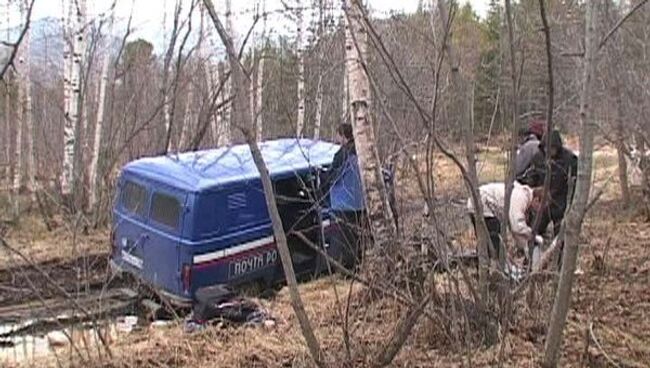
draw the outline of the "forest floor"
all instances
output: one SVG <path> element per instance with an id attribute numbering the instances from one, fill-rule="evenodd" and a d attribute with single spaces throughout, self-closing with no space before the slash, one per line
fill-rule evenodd
<path id="1" fill-rule="evenodd" d="M 615 150 L 603 145 L 596 154 L 594 194 L 603 191 L 601 198 L 590 211 L 583 230 L 579 266 L 563 346 L 561 365 L 568 367 L 650 367 L 650 224 L 636 208 L 624 209 L 619 201 Z M 312 367 L 311 362 L 290 303 L 287 288 L 282 288 L 273 298 L 258 300 L 278 321 L 274 327 L 213 327 L 191 334 L 185 333 L 182 319 L 162 327 L 144 327 L 128 333 L 111 334 L 107 341 L 112 357 L 95 348 L 76 355 L 68 345 L 54 349 L 55 354 L 48 354 L 18 363 L 0 354 L 0 366 L 54 366 L 61 365 L 119 367 L 182 366 L 203 367 Z M 63 287 L 73 284 L 94 285 L 107 277 L 108 232 L 104 231 L 75 232 L 63 225 L 49 233 L 35 216 L 22 219 L 19 225 L 5 226 L 4 231 L 9 244 L 23 253 L 29 262 L 4 250 L 0 251 L 0 307 L 22 300 L 33 299 L 40 290 L 39 298 L 54 296 L 51 281 Z M 370 299 L 366 288 L 337 274 L 301 284 L 300 292 L 320 343 L 331 366 L 342 366 L 348 355 L 342 332 L 344 324 L 342 317 L 346 309 L 350 312 L 349 348 L 354 366 L 368 366 L 379 349 L 388 339 L 406 308 L 387 296 Z M 537 297 L 531 305 L 521 299 L 514 304 L 514 319 L 506 334 L 505 343 L 488 346 L 479 344 L 470 349 L 461 348 L 444 338 L 439 326 L 429 318 L 422 317 L 391 366 L 400 367 L 497 366 L 502 347 L 504 367 L 537 367 L 543 349 L 545 332 L 552 299 L 553 276 L 537 285 Z M 446 212 L 448 217 L 456 220 L 449 232 L 453 242 L 466 244 L 473 242 L 473 232 L 462 214 L 465 197 L 463 186 L 451 162 L 441 159 L 436 162 L 436 172 L 445 173 L 436 177 L 438 195 L 456 209 Z M 405 234 L 420 234 L 424 223 L 415 185 L 404 178 L 399 178 L 400 210 Z M 479 156 L 482 183 L 502 177 L 505 158 L 497 149 L 484 149 Z M 50 279 L 28 267 L 28 263 L 38 264 Z M 25 285 L 25 278 L 35 279 L 30 288 Z M 79 269 L 89 270 L 82 274 Z"/>

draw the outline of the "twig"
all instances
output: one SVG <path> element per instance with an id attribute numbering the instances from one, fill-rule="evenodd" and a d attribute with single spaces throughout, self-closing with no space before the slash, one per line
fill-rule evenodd
<path id="1" fill-rule="evenodd" d="M 12 48 L 12 51 L 6 63 L 0 71 L 0 79 L 4 80 L 4 76 L 7 71 L 10 67 L 15 68 L 14 61 L 21 43 L 23 39 L 29 30 L 31 21 L 32 10 L 35 2 L 35 0 L 31 0 L 31 2 L 27 10 L 26 18 L 25 23 L 17 40 L 15 43 L 3 42 L 3 45 L 7 46 Z"/>
<path id="2" fill-rule="evenodd" d="M 622 25 L 639 9 L 646 4 L 649 0 L 642 0 L 638 3 L 627 12 L 609 31 L 601 40 L 596 51 L 599 51 Z"/>
<path id="3" fill-rule="evenodd" d="M 618 368 L 622 367 L 614 361 L 606 352 L 603 348 L 598 339 L 593 329 L 594 324 L 592 321 L 589 326 L 589 333 L 593 341 L 598 349 L 608 361 L 610 364 Z"/>

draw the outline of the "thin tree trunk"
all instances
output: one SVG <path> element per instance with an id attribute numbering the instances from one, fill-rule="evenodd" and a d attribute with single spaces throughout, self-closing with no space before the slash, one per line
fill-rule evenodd
<path id="1" fill-rule="evenodd" d="M 323 63 L 322 42 L 325 29 L 324 19 L 325 7 L 324 0 L 319 0 L 319 20 L 316 44 L 318 55 L 318 74 L 316 94 L 316 108 L 314 120 L 314 139 L 319 140 L 322 121 L 323 95 Z"/>
<path id="2" fill-rule="evenodd" d="M 254 118 L 256 129 L 256 138 L 258 141 L 262 141 L 264 132 L 263 127 L 263 87 L 265 68 L 265 59 L 264 46 L 259 57 L 256 86 L 256 96 L 255 113 Z"/>
<path id="3" fill-rule="evenodd" d="M 297 114 L 296 135 L 299 139 L 304 135 L 305 104 L 305 65 L 303 45 L 303 32 L 304 20 L 301 0 L 296 0 L 297 33 L 296 46 L 296 53 L 298 65 L 297 105 Z"/>
<path id="4" fill-rule="evenodd" d="M 191 81 L 188 84 L 188 90 L 186 95 L 185 108 L 181 129 L 179 141 L 177 148 L 177 150 L 179 153 L 184 151 L 187 147 L 188 139 L 189 135 L 188 131 L 189 130 L 193 120 L 192 111 L 193 85 Z"/>
<path id="5" fill-rule="evenodd" d="M 81 198 L 80 194 L 83 187 L 80 183 L 82 178 L 82 168 L 83 138 L 85 122 L 85 94 L 83 82 L 85 78 L 86 54 L 86 0 L 73 0 L 73 9 L 75 16 L 75 35 L 73 45 L 73 71 L 71 80 L 72 84 L 72 100 L 75 125 L 75 134 L 74 161 L 75 159 L 73 174 L 73 199 L 72 203 L 75 208 L 78 204 L 77 201 Z"/>
<path id="6" fill-rule="evenodd" d="M 297 282 L 286 237 L 278 210 L 272 184 L 269 173 L 253 134 L 254 123 L 249 115 L 240 110 L 241 118 L 239 127 L 244 134 L 244 137 L 250 148 L 253 159 L 259 172 L 265 196 L 267 207 L 272 223 L 274 235 L 289 290 L 291 303 L 301 328 L 312 358 L 319 367 L 323 366 L 322 353 L 303 304 L 298 289 Z M 237 76 L 235 80 L 240 80 L 245 83 L 239 84 L 233 81 L 233 86 L 238 89 L 235 94 L 236 106 L 247 106 L 247 100 L 245 94 L 248 90 L 246 83 L 250 81 L 239 61 L 231 38 L 223 26 L 215 10 L 211 0 L 203 0 L 216 28 L 226 48 L 231 64 L 231 76 Z"/>
<path id="7" fill-rule="evenodd" d="M 17 101 L 18 113 L 16 119 L 16 127 L 14 159 L 15 164 L 13 180 L 13 186 L 12 186 L 16 201 L 18 200 L 18 196 L 22 183 L 23 162 L 22 149 L 22 135 L 25 110 L 24 100 L 25 90 L 23 83 L 24 76 L 23 76 L 20 71 L 17 79 L 18 83 L 18 96 Z"/>
<path id="8" fill-rule="evenodd" d="M 163 71 L 161 87 L 161 91 L 163 107 L 163 115 L 164 137 L 162 147 L 163 152 L 166 153 L 169 151 L 171 143 L 172 115 L 172 109 L 170 100 L 168 94 L 169 81 L 171 65 L 172 60 L 176 43 L 178 39 L 180 17 L 180 13 L 182 9 L 181 0 L 176 0 L 174 10 L 174 14 L 172 31 L 163 62 Z M 166 22 L 167 14 L 165 5 L 163 16 L 163 35 L 165 42 L 167 37 L 166 32 Z"/>
<path id="9" fill-rule="evenodd" d="M 621 192 L 621 197 L 624 207 L 628 208 L 631 204 L 631 200 L 629 186 L 627 171 L 628 171 L 626 155 L 625 139 L 624 114 L 621 92 L 618 87 L 615 92 L 616 94 L 617 113 L 616 132 L 616 143 L 618 163 L 618 173 Z"/>
<path id="10" fill-rule="evenodd" d="M 74 143 L 75 139 L 74 130 L 74 123 L 72 119 L 71 102 L 72 96 L 71 92 L 72 64 L 73 50 L 72 46 L 73 42 L 72 19 L 72 2 L 68 0 L 67 5 L 64 3 L 62 26 L 63 44 L 64 48 L 63 53 L 63 88 L 64 110 L 64 151 L 61 181 L 61 188 L 63 196 L 68 196 L 72 191 L 74 163 Z"/>
<path id="11" fill-rule="evenodd" d="M 98 175 L 98 170 L 99 156 L 101 145 L 103 129 L 106 90 L 108 87 L 108 75 L 110 60 L 110 48 L 106 48 L 104 56 L 102 66 L 98 91 L 98 97 L 96 123 L 94 133 L 93 148 L 91 154 L 89 173 L 90 192 L 89 195 L 89 208 L 92 212 L 97 210 L 99 183 L 97 179 Z M 111 17 L 111 26 L 108 35 L 109 45 L 112 35 L 112 15 Z"/>
<path id="12" fill-rule="evenodd" d="M 591 185 L 594 132 L 596 128 L 593 115 L 592 92 L 594 81 L 593 74 L 595 62 L 596 10 L 602 2 L 594 0 L 587 3 L 585 18 L 585 50 L 581 82 L 580 111 L 579 119 L 581 132 L 580 137 L 580 156 L 578 162 L 578 171 L 574 201 L 568 213 L 566 227 L 563 260 L 559 283 L 549 323 L 544 352 L 543 367 L 557 367 L 559 359 L 563 332 L 570 303 L 579 247 L 581 229 L 588 203 Z"/>
<path id="13" fill-rule="evenodd" d="M 222 122 L 223 128 L 221 136 L 222 136 L 223 145 L 228 145 L 232 143 L 232 125 L 236 126 L 239 122 L 237 118 L 237 114 L 242 111 L 236 111 L 241 109 L 237 109 L 236 104 L 237 99 L 235 96 L 230 104 L 227 105 L 224 111 L 224 117 Z M 235 88 L 239 89 L 240 83 L 243 77 L 239 73 L 234 71 L 233 66 L 239 60 L 232 60 L 231 56 L 227 55 L 229 68 L 230 72 L 230 76 L 227 81 L 225 90 L 227 98 L 228 97 L 232 96 Z M 233 43 L 233 49 L 237 50 L 237 36 L 234 29 L 232 15 L 232 7 L 231 0 L 226 0 L 225 3 L 226 11 L 225 18 L 225 31 L 230 36 Z M 239 57 L 238 53 L 234 53 L 235 57 Z"/>
<path id="14" fill-rule="evenodd" d="M 346 74 L 349 79 L 350 107 L 352 114 L 352 123 L 364 191 L 366 195 L 366 206 L 373 232 L 375 242 L 381 249 L 386 250 L 396 231 L 384 181 L 382 174 L 373 125 L 370 112 L 371 100 L 369 80 L 365 70 L 364 65 L 367 55 L 367 32 L 362 23 L 362 4 L 356 0 L 346 0 L 344 12 L 348 20 L 345 30 L 345 58 Z"/>
<path id="15" fill-rule="evenodd" d="M 11 90 L 9 87 L 9 82 L 3 86 L 5 94 L 5 107 L 4 111 L 5 115 L 5 128 L 2 140 L 7 167 L 6 166 L 5 177 L 10 182 L 12 168 L 11 161 L 11 151 L 10 147 L 11 135 Z M 6 4 L 6 23 L 7 25 L 11 24 L 11 2 L 7 1 Z M 11 27 L 6 27 L 6 39 L 11 40 Z M 11 70 L 7 70 L 7 81 L 10 81 Z"/>
<path id="16" fill-rule="evenodd" d="M 253 120 L 255 124 L 255 134 L 257 141 L 263 141 L 263 93 L 265 70 L 265 51 L 267 43 L 266 33 L 267 29 L 266 0 L 262 0 L 261 6 L 263 19 L 263 25 L 261 38 L 262 42 L 260 50 L 259 59 L 257 66 L 257 75 L 254 97 L 255 98 L 252 109 L 253 115 Z"/>
<path id="17" fill-rule="evenodd" d="M 11 119 L 11 92 L 9 86 L 4 86 L 4 105 L 4 127 L 2 137 L 2 142 L 4 149 L 3 149 L 6 162 L 5 179 L 6 177 L 8 181 L 11 176 L 11 153 L 10 149 L 11 133 L 11 127 L 10 123 Z"/>
<path id="18" fill-rule="evenodd" d="M 321 72 L 318 77 L 316 95 L 316 108 L 314 120 L 314 139 L 320 139 L 320 134 L 322 122 L 323 97 L 323 92 L 322 88 L 323 80 L 323 76 Z"/>
<path id="19" fill-rule="evenodd" d="M 467 82 L 460 73 L 460 62 L 455 55 L 454 50 L 451 44 L 451 37 L 447 37 L 447 43 L 444 47 L 448 55 L 448 58 L 451 69 L 451 77 L 452 83 L 455 89 L 455 97 L 457 113 L 456 126 L 460 126 L 463 133 L 463 137 L 469 182 L 468 188 L 476 214 L 479 263 L 479 285 L 482 301 L 488 301 L 489 286 L 488 279 L 490 262 L 488 255 L 488 249 L 492 247 L 484 217 L 479 214 L 483 214 L 483 208 L 478 188 L 478 176 L 476 168 L 475 147 L 475 143 L 471 121 L 471 108 L 470 99 Z M 438 7 L 444 26 L 449 28 L 450 14 L 450 9 L 447 2 L 442 0 L 438 2 Z"/>
<path id="20" fill-rule="evenodd" d="M 33 202 L 36 200 L 35 195 L 36 186 L 35 175 L 35 162 L 34 149 L 32 97 L 31 78 L 31 29 L 27 31 L 20 47 L 23 48 L 22 69 L 22 80 L 21 87 L 24 88 L 23 101 L 21 102 L 23 105 L 23 115 L 25 127 L 26 143 L 27 188 L 31 196 Z M 21 5 L 24 13 L 29 5 L 28 1 L 24 1 Z"/>

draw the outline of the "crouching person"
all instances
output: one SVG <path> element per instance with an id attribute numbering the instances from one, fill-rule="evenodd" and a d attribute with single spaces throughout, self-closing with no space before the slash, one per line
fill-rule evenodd
<path id="1" fill-rule="evenodd" d="M 513 188 L 510 200 L 510 208 L 508 212 L 511 233 L 518 249 L 527 255 L 527 247 L 529 242 L 533 237 L 533 232 L 527 221 L 529 211 L 534 211 L 539 208 L 542 195 L 542 188 L 534 188 L 514 182 Z M 485 221 L 492 247 L 488 249 L 490 259 L 498 260 L 503 250 L 501 238 L 501 227 L 505 226 L 500 219 L 503 213 L 505 205 L 505 183 L 490 183 L 479 186 L 479 193 L 483 211 L 482 215 Z M 471 196 L 466 203 L 470 218 L 476 233 L 477 220 Z"/>

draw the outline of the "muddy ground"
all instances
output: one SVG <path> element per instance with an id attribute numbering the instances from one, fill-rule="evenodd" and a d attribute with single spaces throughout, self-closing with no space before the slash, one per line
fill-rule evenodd
<path id="1" fill-rule="evenodd" d="M 602 150 L 596 158 L 596 192 L 602 189 L 604 193 L 600 201 L 591 209 L 583 231 L 578 274 L 564 340 L 561 365 L 568 367 L 650 367 L 650 224 L 638 208 L 622 208 L 618 196 L 614 161 L 611 150 Z M 202 367 L 312 367 L 285 287 L 273 298 L 258 301 L 276 318 L 274 327 L 241 327 L 213 326 L 202 332 L 187 335 L 180 320 L 164 328 L 146 327 L 111 339 L 109 343 L 111 354 L 69 354 L 63 365 L 117 367 L 185 366 Z M 337 275 L 301 284 L 300 290 L 308 313 L 328 362 L 337 368 L 347 361 L 353 366 L 368 366 L 394 330 L 397 321 L 408 309 L 389 296 L 369 296 L 368 289 Z M 555 278 L 552 274 L 535 286 L 536 294 L 531 303 L 524 297 L 513 306 L 513 321 L 507 330 L 499 331 L 505 343 L 488 346 L 478 343 L 463 345 L 445 335 L 438 320 L 424 316 L 420 319 L 411 335 L 393 363 L 395 367 L 497 366 L 501 355 L 505 367 L 535 367 L 539 365 L 553 293 Z M 54 234 L 43 231 L 37 220 L 31 219 L 8 231 L 8 239 L 57 282 L 72 291 L 80 285 L 96 287 L 106 279 L 107 233 L 103 231 L 72 237 L 69 229 L 57 229 Z M 0 251 L 0 289 L 0 306 L 34 297 L 35 290 L 23 282 L 27 276 L 46 293 L 56 294 L 49 282 L 22 261 Z M 473 243 L 473 234 L 462 212 L 463 194 L 456 176 L 440 177 L 440 202 L 448 206 L 437 215 L 449 223 L 448 233 L 453 244 L 464 245 Z M 421 215 L 422 206 L 416 199 L 416 191 L 410 186 L 402 189 L 401 208 L 406 234 L 422 234 L 427 222 Z M 502 169 L 488 166 L 482 173 L 484 181 L 500 175 Z M 436 280 L 443 295 L 452 276 L 439 275 Z M 53 358 L 22 364 L 36 366 L 58 365 Z M 438 311 L 453 316 L 444 305 L 429 305 L 432 316 Z M 439 162 L 439 171 L 453 171 L 449 163 Z M 344 339 L 345 311 L 349 312 L 347 327 L 349 337 Z M 414 237 L 410 236 L 404 239 L 405 244 Z"/>

